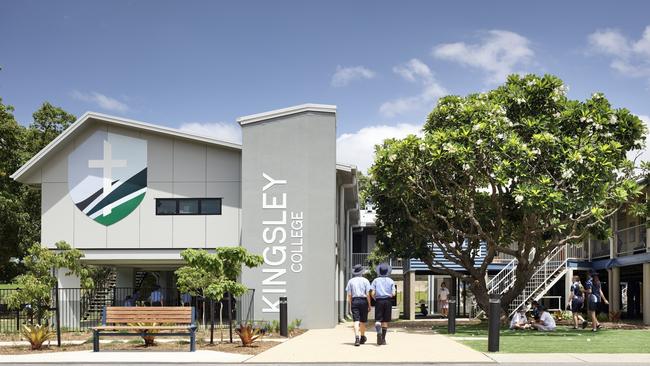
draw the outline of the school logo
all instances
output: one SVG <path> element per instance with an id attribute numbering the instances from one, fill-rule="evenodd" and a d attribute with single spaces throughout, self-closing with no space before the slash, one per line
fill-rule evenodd
<path id="1" fill-rule="evenodd" d="M 98 130 L 78 145 L 68 157 L 68 177 L 70 196 L 77 207 L 88 216 L 102 225 L 109 226 L 121 220 L 135 210 L 145 196 L 147 183 L 147 144 L 146 140 Z"/>

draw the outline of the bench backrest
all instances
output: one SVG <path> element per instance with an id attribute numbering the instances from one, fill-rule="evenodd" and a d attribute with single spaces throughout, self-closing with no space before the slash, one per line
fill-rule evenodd
<path id="1" fill-rule="evenodd" d="M 193 316 L 194 308 L 189 306 L 183 307 L 125 307 L 109 306 L 104 309 L 103 321 L 101 322 L 105 325 L 109 324 L 112 325 L 136 323 L 179 324 L 177 325 L 193 324 Z"/>

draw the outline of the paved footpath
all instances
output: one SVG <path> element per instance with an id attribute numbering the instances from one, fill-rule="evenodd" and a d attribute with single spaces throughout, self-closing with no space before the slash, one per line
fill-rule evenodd
<path id="1" fill-rule="evenodd" d="M 314 363 L 318 362 L 333 363 L 339 362 L 352 363 L 369 362 L 373 363 L 390 362 L 406 363 L 457 362 L 495 362 L 484 354 L 452 340 L 444 335 L 434 334 L 420 334 L 388 331 L 386 346 L 377 346 L 375 332 L 367 332 L 368 343 L 359 347 L 354 347 L 354 338 L 351 324 L 345 323 L 331 329 L 310 330 L 306 333 L 272 348 L 267 351 L 249 359 L 245 362 L 266 363 Z"/>
<path id="2" fill-rule="evenodd" d="M 497 365 L 523 365 L 530 366 L 556 364 L 561 366 L 603 365 L 650 365 L 650 354 L 528 354 L 484 353 L 476 351 L 443 335 L 435 334 L 409 333 L 402 331 L 391 331 L 387 338 L 388 346 L 376 346 L 374 332 L 368 332 L 369 343 L 354 348 L 351 324 L 343 324 L 331 329 L 311 330 L 302 335 L 288 340 L 256 356 L 227 353 L 207 350 L 200 350 L 196 352 L 173 352 L 107 351 L 96 353 L 89 351 L 63 352 L 17 355 L 0 355 L 0 364 L 43 365 L 76 365 L 85 364 L 140 365 L 181 364 L 186 365 L 231 364 L 252 363 L 277 365 L 303 363 L 334 364 L 348 364 L 371 363 L 375 366 L 383 364 L 407 363 L 411 366 L 418 364 L 490 366 Z"/>

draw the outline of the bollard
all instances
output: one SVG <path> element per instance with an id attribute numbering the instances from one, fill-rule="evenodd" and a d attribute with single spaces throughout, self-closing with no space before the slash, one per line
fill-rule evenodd
<path id="1" fill-rule="evenodd" d="M 448 301 L 448 334 L 455 334 L 456 328 L 456 300 L 454 296 L 450 296 L 449 300 Z"/>
<path id="2" fill-rule="evenodd" d="M 279 299 L 280 305 L 279 303 L 280 313 L 280 335 L 284 337 L 288 337 L 288 327 L 287 304 L 287 297 L 280 297 Z"/>
<path id="3" fill-rule="evenodd" d="M 488 328 L 488 352 L 499 352 L 500 323 L 501 307 L 500 299 L 498 295 L 491 296 L 489 301 Z"/>

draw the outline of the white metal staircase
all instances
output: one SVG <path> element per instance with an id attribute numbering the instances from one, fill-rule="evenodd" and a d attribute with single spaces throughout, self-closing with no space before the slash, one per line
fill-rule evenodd
<path id="1" fill-rule="evenodd" d="M 563 276 L 567 272 L 568 246 L 556 247 L 547 257 L 542 264 L 535 269 L 535 271 L 523 290 L 508 306 L 508 315 L 511 316 L 520 308 L 530 301 L 541 299 Z M 516 277 L 517 260 L 513 259 L 498 273 L 487 282 L 487 287 L 489 295 L 498 294 L 503 294 L 514 285 Z M 475 312 L 477 318 L 483 311 Z"/>

